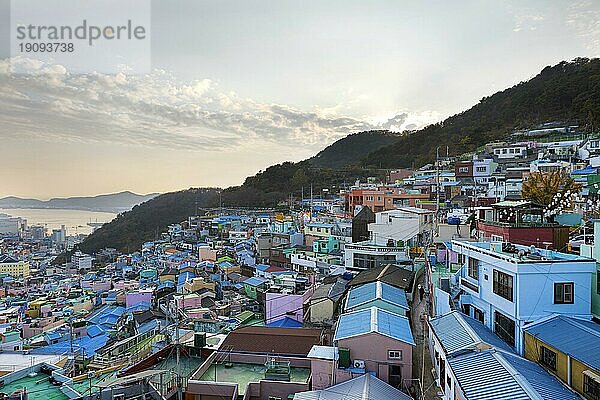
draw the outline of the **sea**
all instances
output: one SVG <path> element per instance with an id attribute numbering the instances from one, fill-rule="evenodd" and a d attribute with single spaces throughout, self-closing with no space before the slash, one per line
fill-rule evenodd
<path id="1" fill-rule="evenodd" d="M 67 235 L 88 234 L 94 229 L 86 224 L 91 223 L 104 223 L 109 222 L 118 215 L 114 213 L 78 210 L 58 209 L 28 209 L 12 208 L 8 209 L 0 208 L 0 213 L 8 214 L 14 217 L 20 217 L 27 220 L 27 225 L 44 225 L 50 234 L 52 229 L 60 228 L 64 224 L 67 231 Z"/>

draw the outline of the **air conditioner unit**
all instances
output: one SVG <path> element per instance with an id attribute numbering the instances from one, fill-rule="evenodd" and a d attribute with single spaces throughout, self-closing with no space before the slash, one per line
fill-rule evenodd
<path id="1" fill-rule="evenodd" d="M 365 367 L 365 361 L 363 360 L 354 360 L 353 363 L 353 367 L 356 368 L 364 369 Z"/>

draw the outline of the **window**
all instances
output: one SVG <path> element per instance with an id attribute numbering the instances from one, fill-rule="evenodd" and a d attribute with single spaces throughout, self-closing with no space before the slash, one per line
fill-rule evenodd
<path id="1" fill-rule="evenodd" d="M 509 153 L 512 154 L 514 154 L 515 150 L 516 149 L 511 148 L 510 150 L 509 148 Z"/>
<path id="2" fill-rule="evenodd" d="M 484 323 L 484 315 L 482 311 L 474 307 L 473 308 L 473 318 L 481 322 L 482 323 Z"/>
<path id="3" fill-rule="evenodd" d="M 574 285 L 571 281 L 570 283 L 554 283 L 554 304 L 573 304 L 574 302 L 573 293 L 574 295 Z"/>
<path id="4" fill-rule="evenodd" d="M 548 368 L 554 371 L 556 370 L 556 366 L 557 354 L 549 349 L 543 346 L 541 346 L 540 353 L 540 363 L 547 367 Z"/>
<path id="5" fill-rule="evenodd" d="M 507 149 L 502 149 L 502 153 L 505 154 L 507 154 Z"/>
<path id="6" fill-rule="evenodd" d="M 513 277 L 510 275 L 497 270 L 493 270 L 493 292 L 498 295 L 510 301 L 513 301 Z"/>
<path id="7" fill-rule="evenodd" d="M 600 400 L 600 382 L 584 372 L 584 377 L 583 390 L 586 395 L 590 398 L 594 400 Z"/>
<path id="8" fill-rule="evenodd" d="M 475 259 L 471 257 L 469 257 L 468 268 L 468 276 L 474 279 L 474 280 L 478 280 L 479 279 L 478 270 L 479 265 L 478 264 L 478 260 Z"/>
<path id="9" fill-rule="evenodd" d="M 476 171 L 479 172 L 486 172 L 486 167 L 484 166 L 479 166 L 481 167 L 476 167 Z"/>
<path id="10" fill-rule="evenodd" d="M 468 167 L 459 167 L 459 172 L 462 173 L 468 173 L 468 169 L 469 171 Z"/>
<path id="11" fill-rule="evenodd" d="M 353 259 L 353 266 L 356 268 L 369 269 L 388 264 L 396 262 L 396 255 L 378 255 L 363 254 L 355 253 Z"/>
<path id="12" fill-rule="evenodd" d="M 494 313 L 494 332 L 503 340 L 510 345 L 514 347 L 515 343 L 515 322 L 506 316 L 496 311 Z"/>
<path id="13" fill-rule="evenodd" d="M 388 359 L 391 359 L 402 360 L 402 351 L 400 350 L 388 350 Z"/>

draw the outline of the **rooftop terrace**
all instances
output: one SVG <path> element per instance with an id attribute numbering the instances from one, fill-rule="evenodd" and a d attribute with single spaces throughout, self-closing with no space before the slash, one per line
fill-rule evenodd
<path id="1" fill-rule="evenodd" d="M 453 250 L 462 247 L 466 248 L 479 249 L 484 250 L 481 252 L 494 256 L 499 256 L 507 261 L 514 262 L 530 263 L 535 262 L 546 262 L 550 261 L 555 262 L 592 261 L 589 258 L 574 254 L 563 253 L 556 251 L 547 249 L 543 249 L 532 246 L 526 246 L 515 244 L 500 242 L 471 242 L 454 240 L 452 243 Z"/>
<path id="2" fill-rule="evenodd" d="M 228 366 L 221 363 L 217 364 L 213 363 L 200 378 L 201 381 L 225 382 L 236 383 L 238 386 L 238 391 L 240 395 L 244 395 L 247 384 L 251 382 L 257 382 L 265 379 L 265 365 L 257 364 L 250 364 L 234 363 Z M 304 383 L 308 381 L 310 374 L 310 368 L 304 368 L 290 367 L 290 382 Z"/>
<path id="3" fill-rule="evenodd" d="M 17 390 L 25 388 L 27 389 L 28 396 L 28 400 L 67 400 L 70 398 L 62 393 L 59 386 L 54 386 L 50 381 L 50 375 L 39 373 L 34 376 L 26 376 L 10 383 L 0 389 L 0 392 L 10 395 Z"/>

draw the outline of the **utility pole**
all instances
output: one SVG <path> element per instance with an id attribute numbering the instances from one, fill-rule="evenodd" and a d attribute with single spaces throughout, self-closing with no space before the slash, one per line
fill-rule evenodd
<path id="1" fill-rule="evenodd" d="M 435 211 L 436 209 L 435 218 L 435 223 L 436 235 L 438 231 L 439 220 L 439 216 L 440 188 L 440 181 L 439 158 L 439 150 L 441 146 L 437 146 L 436 151 L 436 206 Z"/>
<path id="2" fill-rule="evenodd" d="M 179 317 L 180 319 L 179 312 L 179 308 L 176 300 L 175 302 L 176 304 L 176 356 L 177 384 L 178 388 L 177 390 L 178 400 L 182 400 L 182 378 L 181 374 L 180 355 L 180 346 Z M 185 297 L 185 293 L 183 296 L 183 302 Z"/>

